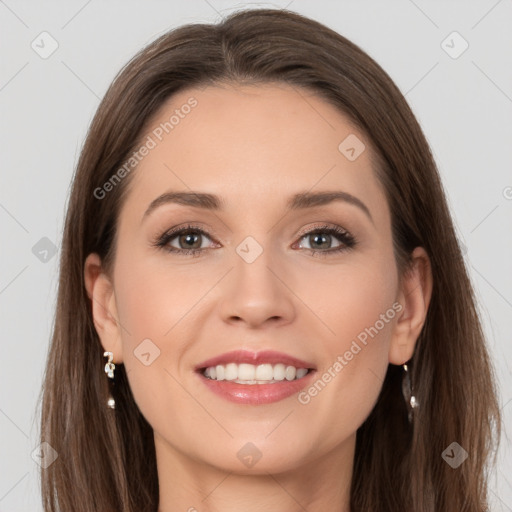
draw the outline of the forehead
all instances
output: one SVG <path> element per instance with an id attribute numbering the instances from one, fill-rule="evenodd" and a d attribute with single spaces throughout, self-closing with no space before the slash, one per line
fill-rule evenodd
<path id="1" fill-rule="evenodd" d="M 376 179 L 372 165 L 369 141 L 348 119 L 333 106 L 310 91 L 285 84 L 267 84 L 263 85 L 227 85 L 188 89 L 173 95 L 151 119 L 140 140 L 150 148 L 140 160 L 135 170 L 127 201 L 140 216 L 155 197 L 169 190 L 198 190 L 218 195 L 225 199 L 226 204 L 238 209 L 260 209 L 272 208 L 272 203 L 282 204 L 284 198 L 306 190 L 341 190 L 356 196 L 374 210 L 385 207 L 385 196 Z"/>

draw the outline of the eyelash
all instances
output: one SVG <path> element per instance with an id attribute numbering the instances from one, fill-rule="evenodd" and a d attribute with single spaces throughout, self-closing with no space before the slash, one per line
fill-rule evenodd
<path id="1" fill-rule="evenodd" d="M 338 248 L 327 250 L 318 250 L 305 248 L 314 256 L 319 257 L 326 257 L 353 249 L 358 242 L 356 238 L 352 235 L 338 226 L 323 225 L 314 228 L 300 235 L 299 241 L 307 236 L 324 233 L 330 235 L 334 235 L 343 243 Z M 190 232 L 211 238 L 205 231 L 198 227 L 190 224 L 184 227 L 168 231 L 159 236 L 152 242 L 152 246 L 162 249 L 168 252 L 183 256 L 190 255 L 197 257 L 205 250 L 204 248 L 194 249 L 178 249 L 167 245 L 171 240 L 182 234 Z"/>

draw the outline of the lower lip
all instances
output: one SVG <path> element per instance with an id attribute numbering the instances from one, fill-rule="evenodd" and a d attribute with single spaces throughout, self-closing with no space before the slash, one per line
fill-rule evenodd
<path id="1" fill-rule="evenodd" d="M 302 378 L 291 381 L 285 380 L 270 384 L 241 384 L 225 380 L 219 381 L 207 378 L 202 373 L 198 373 L 199 377 L 210 390 L 225 399 L 232 402 L 243 404 L 258 405 L 276 402 L 285 399 L 298 392 L 309 384 L 316 372 L 311 369 L 308 374 Z"/>

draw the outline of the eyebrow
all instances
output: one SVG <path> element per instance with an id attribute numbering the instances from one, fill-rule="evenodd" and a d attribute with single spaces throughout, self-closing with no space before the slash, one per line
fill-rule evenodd
<path id="1" fill-rule="evenodd" d="M 328 191 L 314 192 L 304 191 L 296 194 L 290 197 L 286 204 L 286 209 L 289 211 L 301 210 L 326 205 L 336 201 L 341 201 L 357 207 L 364 212 L 374 225 L 374 221 L 368 208 L 360 199 L 344 191 Z M 188 192 L 168 191 L 152 201 L 143 215 L 142 221 L 156 209 L 162 205 L 171 203 L 200 208 L 215 211 L 224 211 L 226 205 L 223 199 L 216 195 L 208 193 L 196 192 L 192 191 Z"/>

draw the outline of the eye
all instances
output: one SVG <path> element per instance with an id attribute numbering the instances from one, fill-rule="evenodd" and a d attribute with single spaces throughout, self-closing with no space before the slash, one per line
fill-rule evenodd
<path id="1" fill-rule="evenodd" d="M 192 225 L 188 225 L 178 229 L 174 229 L 165 233 L 154 242 L 153 245 L 159 247 L 172 253 L 176 253 L 186 255 L 192 255 L 199 256 L 204 249 L 202 242 L 204 238 L 209 238 L 208 234 L 201 229 Z M 178 247 L 174 246 L 170 243 L 175 240 Z"/>
<path id="2" fill-rule="evenodd" d="M 352 249 L 357 242 L 354 236 L 338 226 L 322 225 L 304 233 L 300 237 L 298 241 L 307 240 L 310 247 L 304 247 L 299 244 L 299 248 L 307 250 L 315 256 L 324 257 Z M 169 252 L 181 255 L 187 255 L 200 256 L 207 247 L 203 246 L 204 238 L 212 240 L 207 233 L 199 227 L 190 224 L 184 227 L 170 230 L 166 232 L 155 240 L 152 245 L 163 249 Z M 329 246 L 333 243 L 333 239 L 339 241 L 338 245 L 333 248 L 324 246 Z"/>
<path id="3" fill-rule="evenodd" d="M 300 240 L 306 240 L 310 246 L 304 248 L 313 253 L 313 255 L 324 257 L 344 251 L 352 249 L 356 244 L 356 238 L 339 226 L 335 226 L 323 225 L 325 226 L 320 226 L 302 235 Z M 342 242 L 334 247 L 325 247 L 332 245 L 333 239 L 337 239 Z"/>

